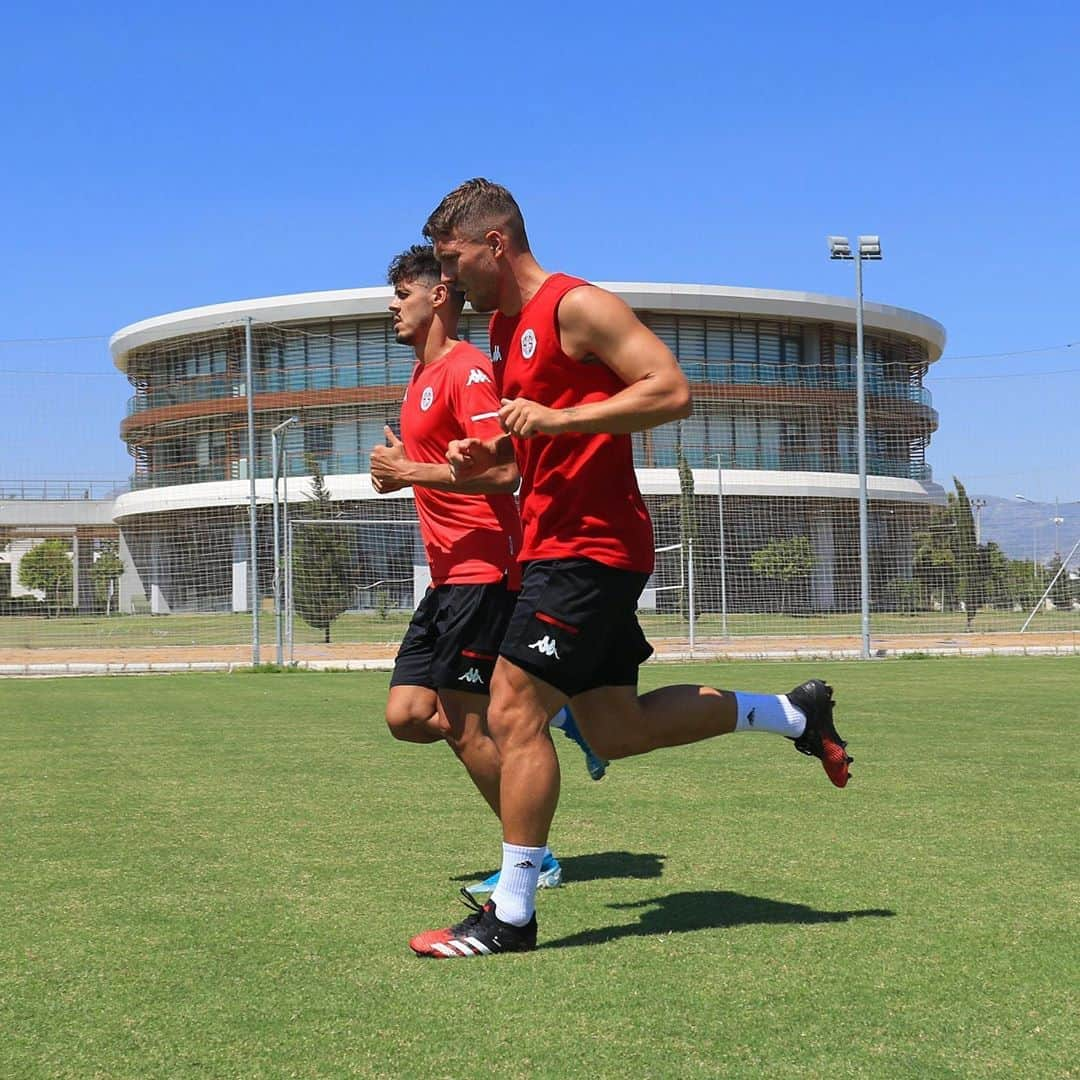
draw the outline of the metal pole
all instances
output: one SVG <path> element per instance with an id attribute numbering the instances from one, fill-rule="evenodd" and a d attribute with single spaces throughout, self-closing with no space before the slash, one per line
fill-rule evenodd
<path id="1" fill-rule="evenodd" d="M 861 244 L 857 243 L 855 249 L 856 290 L 857 402 L 859 497 L 859 538 L 862 658 L 870 659 L 869 582 L 868 525 L 868 508 L 866 458 L 866 421 L 862 267 Z"/>
<path id="2" fill-rule="evenodd" d="M 689 629 L 688 635 L 690 656 L 694 657 L 695 643 L 695 604 L 694 579 L 693 540 L 689 537 L 687 541 L 688 555 L 688 579 Z"/>
<path id="3" fill-rule="evenodd" d="M 286 561 L 285 570 L 285 604 L 286 638 L 288 660 L 290 664 L 294 663 L 293 608 L 293 583 L 292 562 L 293 540 L 293 525 L 288 516 L 288 505 L 286 499 L 285 514 L 285 538 L 286 544 L 285 557 Z"/>
<path id="4" fill-rule="evenodd" d="M 720 556 L 722 635 L 725 640 L 728 636 L 727 601 L 726 576 L 726 556 L 725 545 L 722 467 L 721 461 L 718 457 L 718 516 Z"/>
<path id="5" fill-rule="evenodd" d="M 254 392 L 252 354 L 252 317 L 247 317 L 245 325 L 245 371 L 247 406 L 248 462 L 250 502 L 249 511 L 249 593 L 252 616 L 252 663 L 257 666 L 260 662 L 259 604 L 257 534 L 257 514 L 255 468 Z"/>
<path id="6" fill-rule="evenodd" d="M 279 525 L 278 466 L 278 428 L 274 427 L 271 432 L 272 470 L 272 511 L 273 533 L 273 593 L 275 624 L 276 662 L 280 667 L 283 661 L 283 641 L 281 615 L 281 591 Z"/>
<path id="7" fill-rule="evenodd" d="M 1067 559 L 1062 562 L 1057 571 L 1021 629 L 1021 633 L 1025 632 L 1038 610 L 1046 600 L 1058 579 L 1064 571 L 1066 566 L 1080 546 L 1080 540 L 1078 540 L 1071 550 Z"/>

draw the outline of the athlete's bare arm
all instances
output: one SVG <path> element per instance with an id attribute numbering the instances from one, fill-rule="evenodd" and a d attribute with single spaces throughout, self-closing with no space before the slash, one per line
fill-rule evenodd
<path id="1" fill-rule="evenodd" d="M 517 472 L 512 442 L 508 434 L 486 440 L 471 438 L 452 441 L 449 445 L 446 455 L 452 475 L 462 482 L 468 481 L 471 477 L 484 475 L 489 471 L 509 465 L 514 469 L 515 477 Z"/>
<path id="2" fill-rule="evenodd" d="M 406 457 L 403 444 L 387 425 L 384 430 L 388 445 L 374 447 L 371 452 L 371 473 L 372 485 L 378 493 L 390 493 L 413 485 L 441 491 L 469 494 L 488 494 L 511 493 L 517 489 L 519 478 L 517 468 L 512 456 L 508 461 L 493 460 L 488 466 L 465 475 L 456 474 L 451 464 L 416 462 Z"/>
<path id="3" fill-rule="evenodd" d="M 618 375 L 628 386 L 607 400 L 579 405 L 565 410 L 555 410 L 524 399 L 504 402 L 499 417 L 508 432 L 524 439 L 536 434 L 554 435 L 568 432 L 621 434 L 640 431 L 691 415 L 692 407 L 688 383 L 671 351 L 639 320 L 627 304 L 613 294 L 596 287 L 579 287 L 565 294 L 558 311 L 561 345 L 566 354 L 583 362 L 602 362 Z"/>

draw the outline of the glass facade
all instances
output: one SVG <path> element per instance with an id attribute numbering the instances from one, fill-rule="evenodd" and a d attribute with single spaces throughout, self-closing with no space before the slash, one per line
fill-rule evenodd
<path id="1" fill-rule="evenodd" d="M 639 315 L 673 351 L 694 387 L 696 411 L 690 419 L 634 436 L 635 462 L 640 468 L 675 468 L 681 454 L 692 467 L 841 472 L 856 472 L 855 357 L 853 329 L 835 324 L 643 312 Z M 271 476 L 270 429 L 295 414 L 302 420 L 282 436 L 288 473 L 305 473 L 312 456 L 326 474 L 366 473 L 370 448 L 383 440 L 383 425 L 396 417 L 401 395 L 414 363 L 412 349 L 394 342 L 389 316 L 347 318 L 253 327 L 253 379 L 256 398 L 256 476 Z M 185 336 L 137 348 L 128 355 L 128 376 L 136 392 L 129 402 L 123 434 L 135 461 L 134 488 L 241 479 L 248 477 L 243 327 Z M 937 419 L 922 381 L 928 361 L 925 347 L 909 338 L 868 335 L 865 344 L 868 402 L 868 472 L 928 481 L 925 451 Z M 487 352 L 487 317 L 465 316 L 460 335 Z"/>

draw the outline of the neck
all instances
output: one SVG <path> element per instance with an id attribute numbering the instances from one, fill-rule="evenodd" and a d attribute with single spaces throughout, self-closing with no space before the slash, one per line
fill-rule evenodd
<path id="1" fill-rule="evenodd" d="M 511 255 L 508 261 L 509 272 L 507 276 L 504 295 L 500 300 L 499 309 L 504 315 L 513 316 L 519 314 L 523 307 L 530 301 L 550 275 L 547 271 L 543 269 L 530 252 Z"/>
<path id="2" fill-rule="evenodd" d="M 423 364 L 429 364 L 445 356 L 458 342 L 456 338 L 457 318 L 454 316 L 444 317 L 441 313 L 437 312 L 423 341 L 414 344 L 414 352 L 418 361 Z"/>

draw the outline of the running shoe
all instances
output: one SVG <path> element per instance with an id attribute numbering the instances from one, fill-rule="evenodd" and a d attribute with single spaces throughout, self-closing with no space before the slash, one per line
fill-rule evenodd
<path id="1" fill-rule="evenodd" d="M 416 955 L 427 958 L 457 958 L 490 955 L 501 952 L 520 952 L 531 951 L 536 947 L 537 925 L 535 913 L 527 924 L 520 927 L 505 923 L 497 917 L 493 903 L 480 904 L 463 888 L 461 892 L 467 906 L 472 909 L 472 913 L 459 923 L 449 928 L 425 932 L 412 938 L 408 944 Z"/>
<path id="2" fill-rule="evenodd" d="M 569 706 L 565 706 L 550 722 L 550 726 L 562 730 L 564 735 L 579 746 L 585 756 L 588 774 L 592 780 L 597 781 L 604 777 L 609 761 L 602 758 L 593 751 L 578 727 Z"/>
<path id="3" fill-rule="evenodd" d="M 849 780 L 849 766 L 853 760 L 845 751 L 847 743 L 838 735 L 833 722 L 833 693 L 831 688 L 821 680 L 814 679 L 798 686 L 787 695 L 791 703 L 806 716 L 806 727 L 803 734 L 794 740 L 795 748 L 801 753 L 821 759 L 828 778 L 836 787 L 843 788 Z"/>
<path id="4" fill-rule="evenodd" d="M 549 852 L 545 857 L 541 865 L 537 888 L 556 888 L 561 886 L 563 881 L 563 874 L 561 866 L 556 858 Z M 474 896 L 492 893 L 498 884 L 501 871 L 497 871 L 486 879 L 467 887 L 464 891 Z"/>

